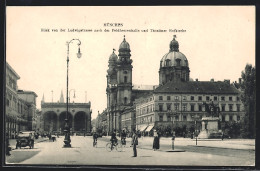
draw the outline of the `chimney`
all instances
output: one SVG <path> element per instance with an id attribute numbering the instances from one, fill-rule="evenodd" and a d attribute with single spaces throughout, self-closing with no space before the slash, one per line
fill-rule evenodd
<path id="1" fill-rule="evenodd" d="M 198 78 L 196 78 L 197 83 L 198 82 Z"/>
<path id="2" fill-rule="evenodd" d="M 214 78 L 213 78 L 209 81 L 214 82 Z"/>

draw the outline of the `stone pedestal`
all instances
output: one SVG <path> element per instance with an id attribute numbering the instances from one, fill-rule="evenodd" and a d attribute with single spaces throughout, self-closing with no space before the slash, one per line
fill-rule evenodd
<path id="1" fill-rule="evenodd" d="M 198 136 L 198 138 L 204 139 L 215 138 L 221 138 L 221 132 L 222 131 L 218 130 L 218 124 L 219 118 L 217 117 L 205 117 L 203 118 L 202 119 L 202 127 L 201 131 Z"/>

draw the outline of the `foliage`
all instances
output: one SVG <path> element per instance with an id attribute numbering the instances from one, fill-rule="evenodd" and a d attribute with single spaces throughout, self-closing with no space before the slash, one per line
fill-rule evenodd
<path id="1" fill-rule="evenodd" d="M 241 127 L 242 129 L 242 124 L 241 122 L 237 122 L 233 121 L 232 122 L 226 121 L 224 125 L 224 128 L 223 129 L 225 137 L 236 138 L 240 138 L 241 136 L 241 131 L 242 133 Z"/>
<path id="2" fill-rule="evenodd" d="M 242 71 L 241 78 L 242 76 L 241 86 L 240 84 L 241 89 L 243 92 L 241 96 L 241 99 L 244 105 L 245 109 L 245 116 L 243 119 L 242 136 L 245 138 L 255 138 L 255 125 L 256 97 L 256 76 L 255 67 L 251 67 L 253 66 L 249 64 L 247 64 L 244 71 Z"/>

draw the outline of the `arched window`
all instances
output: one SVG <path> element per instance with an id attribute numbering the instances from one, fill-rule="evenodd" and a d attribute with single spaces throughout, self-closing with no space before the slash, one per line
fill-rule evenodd
<path id="1" fill-rule="evenodd" d="M 176 59 L 177 66 L 180 66 L 180 63 L 181 59 Z"/>
<path id="2" fill-rule="evenodd" d="M 168 58 L 166 61 L 166 66 L 170 66 L 170 62 L 171 62 Z"/>
<path id="3" fill-rule="evenodd" d="M 127 97 L 124 97 L 124 104 L 127 104 Z"/>

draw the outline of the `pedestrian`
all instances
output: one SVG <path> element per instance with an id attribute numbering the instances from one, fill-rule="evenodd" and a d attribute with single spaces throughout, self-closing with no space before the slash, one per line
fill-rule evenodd
<path id="1" fill-rule="evenodd" d="M 10 143 L 9 145 L 9 140 L 8 133 L 6 133 L 6 155 L 10 156 L 11 154 L 10 155 L 11 147 L 9 147 Z"/>
<path id="2" fill-rule="evenodd" d="M 223 131 L 221 137 L 223 141 L 224 138 L 224 133 Z"/>
<path id="3" fill-rule="evenodd" d="M 138 144 L 138 136 L 135 129 L 133 130 L 132 141 L 133 153 L 133 157 L 137 157 L 137 151 L 136 147 Z"/>
<path id="4" fill-rule="evenodd" d="M 157 151 L 155 150 L 159 149 L 160 144 L 159 143 L 159 136 L 156 130 L 154 130 L 154 134 L 153 147 L 154 151 Z"/>

